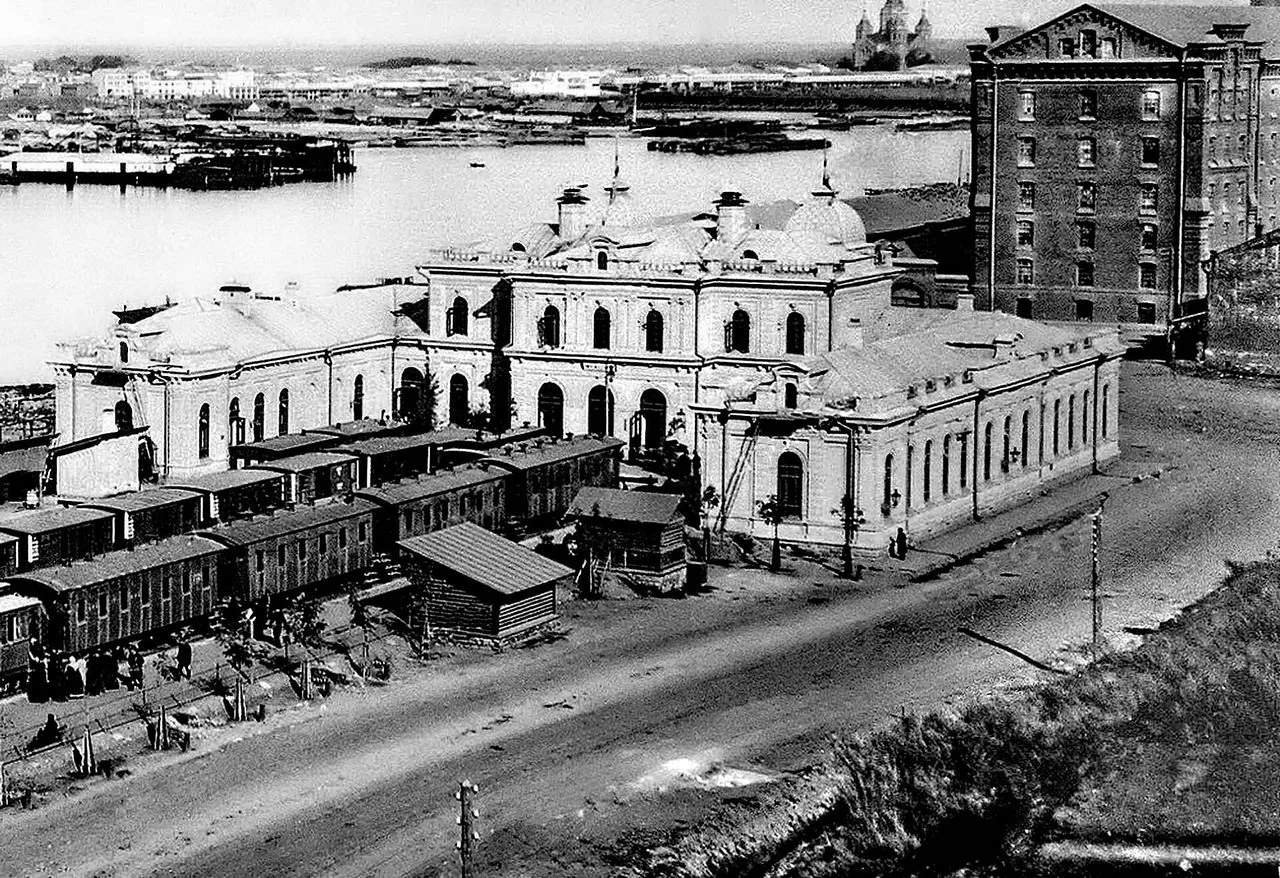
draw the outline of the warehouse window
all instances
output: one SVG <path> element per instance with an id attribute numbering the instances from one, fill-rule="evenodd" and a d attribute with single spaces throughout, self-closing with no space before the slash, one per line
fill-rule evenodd
<path id="1" fill-rule="evenodd" d="M 1139 287 L 1143 289 L 1155 289 L 1157 286 L 1157 266 L 1153 263 L 1141 263 L 1139 266 Z"/>
<path id="2" fill-rule="evenodd" d="M 130 590 L 128 585 L 124 585 L 119 590 L 119 606 L 122 614 L 126 614 L 129 610 L 130 596 Z"/>
<path id="3" fill-rule="evenodd" d="M 1096 185 L 1092 182 L 1080 182 L 1077 186 L 1077 202 L 1079 211 L 1092 212 L 1096 209 L 1097 194 Z"/>
<path id="4" fill-rule="evenodd" d="M 1079 138 L 1077 141 L 1077 154 L 1078 166 L 1084 168 L 1093 168 L 1096 164 L 1096 141 L 1092 138 Z"/>
<path id="5" fill-rule="evenodd" d="M 1160 142 L 1159 138 L 1153 137 L 1143 137 L 1141 141 L 1141 152 L 1140 156 L 1142 164 L 1148 166 L 1155 166 L 1159 164 L 1160 154 Z"/>
<path id="6" fill-rule="evenodd" d="M 1034 281 L 1034 265 L 1032 259 L 1028 258 L 1019 258 L 1016 263 L 1016 268 L 1017 272 L 1016 276 L 1018 285 L 1032 285 Z"/>
<path id="7" fill-rule="evenodd" d="M 1033 319 L 1033 299 L 1027 296 L 1020 296 L 1015 303 L 1015 315 L 1020 318 L 1029 319 Z"/>
<path id="8" fill-rule="evenodd" d="M 1096 243 L 1096 224 L 1090 220 L 1081 220 L 1077 222 L 1077 236 L 1078 248 L 1086 250 L 1094 250 Z"/>
<path id="9" fill-rule="evenodd" d="M 1079 94 L 1079 118 L 1083 120 L 1091 120 L 1096 119 L 1097 113 L 1097 91 L 1094 89 L 1084 89 Z"/>
<path id="10" fill-rule="evenodd" d="M 1145 324 L 1154 324 L 1156 321 L 1156 307 L 1154 303 L 1137 303 L 1137 322 Z"/>
<path id="11" fill-rule="evenodd" d="M 1035 204 L 1036 194 L 1035 183 L 1023 181 L 1018 183 L 1018 210 L 1035 210 Z"/>
<path id="12" fill-rule="evenodd" d="M 968 467 L 969 457 L 968 434 L 963 432 L 958 438 L 960 447 L 959 470 L 959 485 L 962 490 L 968 485 Z"/>
<path id="13" fill-rule="evenodd" d="M 1074 449 L 1075 441 L 1076 399 L 1075 394 L 1070 394 L 1068 401 L 1067 432 L 1067 447 L 1069 451 Z"/>
<path id="14" fill-rule="evenodd" d="M 1053 415 L 1052 440 L 1052 452 L 1055 459 L 1060 453 L 1060 431 L 1061 409 L 1061 400 L 1054 400 Z"/>
<path id="15" fill-rule="evenodd" d="M 1153 213 L 1157 211 L 1158 207 L 1158 185 L 1154 183 L 1141 183 L 1139 207 L 1141 213 Z"/>
<path id="16" fill-rule="evenodd" d="M 1021 167 L 1034 167 L 1036 159 L 1036 139 L 1033 137 L 1025 137 L 1018 137 L 1018 143 L 1017 164 Z"/>
<path id="17" fill-rule="evenodd" d="M 914 456 L 915 458 L 914 446 L 908 445 L 907 449 L 904 474 L 905 486 L 905 505 L 908 510 L 912 507 L 914 480 Z"/>
<path id="18" fill-rule="evenodd" d="M 1075 319 L 1080 321 L 1092 322 L 1094 315 L 1094 304 L 1091 300 L 1085 299 L 1077 299 L 1075 302 Z"/>
<path id="19" fill-rule="evenodd" d="M 257 550 L 255 554 L 255 564 L 256 570 L 260 572 L 264 570 L 265 564 L 265 552 L 262 550 Z"/>
<path id="20" fill-rule="evenodd" d="M 1082 287 L 1094 287 L 1094 266 L 1092 262 L 1085 261 L 1081 261 L 1076 264 L 1076 285 Z"/>
<path id="21" fill-rule="evenodd" d="M 1030 220 L 1019 220 L 1017 223 L 1017 236 L 1016 241 L 1018 247 L 1024 247 L 1029 248 L 1034 246 L 1034 223 Z"/>
<path id="22" fill-rule="evenodd" d="M 1142 96 L 1141 108 L 1142 118 L 1145 120 L 1159 120 L 1161 113 L 1161 94 L 1157 91 L 1145 91 Z"/>
<path id="23" fill-rule="evenodd" d="M 1089 421 L 1089 404 L 1090 400 L 1089 391 L 1085 390 L 1082 395 L 1081 418 L 1081 440 L 1082 444 L 1087 444 L 1089 437 L 1088 425 Z"/>
<path id="24" fill-rule="evenodd" d="M 1036 94 L 1032 91 L 1022 91 L 1020 94 L 1020 119 L 1026 121 L 1031 121 L 1035 119 L 1036 115 Z"/>
<path id="25" fill-rule="evenodd" d="M 1158 239 L 1158 226 L 1151 223 L 1144 223 L 1141 225 L 1140 240 L 1140 247 L 1143 252 L 1152 253 L 1156 251 Z"/>

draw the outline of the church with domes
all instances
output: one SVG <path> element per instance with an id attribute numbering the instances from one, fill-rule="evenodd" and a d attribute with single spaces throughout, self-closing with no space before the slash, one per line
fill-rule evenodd
<path id="1" fill-rule="evenodd" d="M 923 7 L 914 30 L 910 30 L 905 0 L 885 0 L 880 12 L 878 30 L 869 17 L 865 7 L 856 28 L 852 54 L 854 69 L 869 69 L 896 70 L 929 60 L 932 26 Z"/>

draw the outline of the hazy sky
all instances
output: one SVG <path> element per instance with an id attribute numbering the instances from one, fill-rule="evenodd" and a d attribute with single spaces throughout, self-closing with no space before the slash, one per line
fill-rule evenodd
<path id="1" fill-rule="evenodd" d="M 861 7 L 859 0 L 0 0 L 0 45 L 216 45 L 503 42 L 518 43 L 641 42 L 842 42 L 850 38 Z M 938 32 L 972 37 L 994 19 L 1014 19 L 1030 6 L 1049 11 L 1065 4 L 1019 2 L 1015 0 L 934 0 L 930 15 Z M 914 22 L 923 0 L 907 0 Z M 874 17 L 880 0 L 867 4 Z"/>

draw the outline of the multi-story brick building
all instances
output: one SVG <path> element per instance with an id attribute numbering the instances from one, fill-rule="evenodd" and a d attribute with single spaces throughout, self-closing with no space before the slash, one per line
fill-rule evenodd
<path id="1" fill-rule="evenodd" d="M 1084 4 L 1029 30 L 989 28 L 990 43 L 970 45 L 973 81 L 972 200 L 975 233 L 974 284 L 978 306 L 1043 319 L 1165 326 L 1199 310 L 1205 295 L 1204 262 L 1215 252 L 1277 225 L 1280 200 L 1280 8 Z"/>

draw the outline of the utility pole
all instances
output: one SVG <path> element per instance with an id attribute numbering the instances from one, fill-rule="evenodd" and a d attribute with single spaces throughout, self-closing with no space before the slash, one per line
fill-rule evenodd
<path id="1" fill-rule="evenodd" d="M 460 829 L 460 840 L 455 844 L 459 852 L 462 878 L 473 878 L 472 862 L 475 843 L 479 841 L 480 835 L 475 831 L 473 821 L 479 817 L 478 810 L 472 806 L 472 796 L 478 792 L 478 786 L 466 780 L 459 783 L 459 790 L 454 794 L 460 805 L 460 816 L 456 819 Z"/>
<path id="2" fill-rule="evenodd" d="M 1092 647 L 1095 657 L 1100 654 L 1102 641 L 1102 616 L 1100 598 L 1100 582 L 1101 578 L 1099 557 L 1105 504 L 1109 495 L 1103 492 L 1096 512 L 1092 515 L 1091 562 Z"/>

